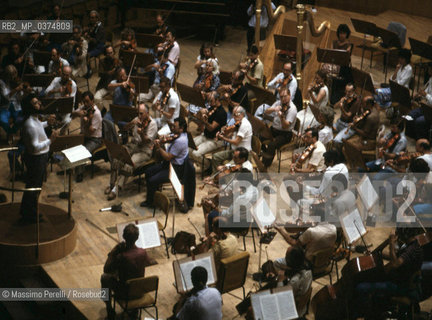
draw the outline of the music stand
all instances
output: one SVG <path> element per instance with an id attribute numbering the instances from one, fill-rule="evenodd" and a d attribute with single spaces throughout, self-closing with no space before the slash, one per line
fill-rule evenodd
<path id="1" fill-rule="evenodd" d="M 352 70 L 352 74 L 353 80 L 354 83 L 357 88 L 361 88 L 361 93 L 359 94 L 363 95 L 364 90 L 370 93 L 370 94 L 374 94 L 375 90 L 372 79 L 370 73 L 361 70 L 354 67 L 350 70 Z"/>
<path id="2" fill-rule="evenodd" d="M 59 98 L 42 98 L 41 101 L 43 106 L 48 106 L 39 110 L 40 115 L 41 114 L 61 114 L 63 115 L 71 113 L 73 108 L 74 102 L 74 97 L 63 97 Z"/>
<path id="3" fill-rule="evenodd" d="M 153 48 L 159 44 L 160 43 L 164 42 L 164 38 L 157 35 L 151 34 L 140 33 L 136 33 L 135 36 L 136 42 L 138 47 L 147 48 Z"/>
<path id="4" fill-rule="evenodd" d="M 384 82 L 386 82 L 387 77 L 388 65 L 390 50 L 395 49 L 400 49 L 401 47 L 400 39 L 396 33 L 389 30 L 378 27 L 377 26 L 377 31 L 379 36 L 382 40 L 382 44 L 377 47 L 378 49 L 379 50 L 383 52 L 385 56 L 385 78 Z"/>
<path id="5" fill-rule="evenodd" d="M 376 29 L 377 28 L 375 24 L 370 22 L 356 19 L 352 18 L 350 18 L 356 32 L 364 34 L 363 43 L 364 44 L 360 46 L 362 49 L 361 68 L 359 69 L 362 70 L 363 63 L 364 57 L 364 52 L 366 48 L 366 36 L 369 35 L 376 37 L 378 36 L 378 33 Z"/>
<path id="6" fill-rule="evenodd" d="M 253 129 L 254 134 L 255 134 L 265 139 L 272 140 L 273 140 L 273 137 L 271 131 L 265 123 L 265 122 L 259 119 L 253 115 L 251 113 L 247 112 L 247 117 L 250 122 Z"/>
<path id="7" fill-rule="evenodd" d="M 76 135 L 59 136 L 51 143 L 50 148 L 50 153 L 62 152 L 62 150 L 70 148 L 79 145 L 84 144 L 84 134 Z M 66 170 L 64 170 L 64 191 L 59 193 L 58 196 L 61 199 L 65 199 L 69 198 L 69 194 L 71 189 L 72 181 L 72 170 L 68 170 L 69 177 L 69 181 L 68 192 L 65 188 L 66 176 Z M 50 197 L 50 195 L 47 196 Z"/>
<path id="8" fill-rule="evenodd" d="M 276 97 L 274 93 L 275 92 L 270 91 L 258 86 L 248 83 L 244 84 L 248 90 L 252 91 L 255 95 L 256 99 L 254 107 L 256 108 L 264 103 L 271 105 L 276 101 Z M 255 110 L 252 111 L 255 112 Z"/>
<path id="9" fill-rule="evenodd" d="M 130 79 L 133 83 L 135 86 L 136 92 L 137 94 L 142 93 L 148 93 L 149 91 L 149 78 L 147 77 L 135 76 L 131 76 Z"/>
<path id="10" fill-rule="evenodd" d="M 31 87 L 40 87 L 44 88 L 48 87 L 54 78 L 54 76 L 50 74 L 24 74 L 23 79 L 23 81 L 28 82 L 29 82 Z"/>
<path id="11" fill-rule="evenodd" d="M 409 38 L 410 45 L 411 47 L 412 53 L 419 56 L 420 57 L 420 61 L 419 62 L 414 64 L 415 67 L 414 76 L 416 73 L 417 66 L 419 66 L 420 70 L 418 77 L 417 86 L 418 89 L 420 86 L 420 82 L 421 72 L 422 68 L 427 67 L 427 64 L 431 62 L 429 61 L 422 61 L 423 57 L 425 59 L 432 60 L 432 45 L 412 38 Z"/>
<path id="12" fill-rule="evenodd" d="M 110 104 L 110 109 L 112 117 L 113 117 L 114 123 L 119 124 L 117 123 L 121 121 L 125 122 L 129 122 L 138 116 L 138 109 L 129 106 L 125 106 Z"/>
<path id="13" fill-rule="evenodd" d="M 405 87 L 400 85 L 396 82 L 392 80 L 390 80 L 391 98 L 393 103 L 395 102 L 399 104 L 399 109 L 400 107 L 404 107 L 409 110 L 411 106 L 411 100 L 410 93 L 409 89 Z M 403 113 L 401 114 L 405 114 L 407 113 Z"/>
<path id="14" fill-rule="evenodd" d="M 421 109 L 423 113 L 425 119 L 428 123 L 432 123 L 432 107 L 422 102 L 420 102 Z M 432 134 L 432 130 L 430 128 L 429 133 L 429 141 L 431 141 Z"/>
<path id="15" fill-rule="evenodd" d="M 327 49 L 317 48 L 317 58 L 318 62 L 323 63 L 328 63 L 337 65 L 342 66 L 349 66 L 350 64 L 350 54 L 349 52 L 345 50 L 333 49 Z"/>
<path id="16" fill-rule="evenodd" d="M 134 63 L 134 68 L 140 67 L 144 68 L 149 65 L 154 63 L 155 60 L 153 55 L 152 54 L 136 52 L 122 50 L 121 49 L 120 54 L 122 57 L 123 64 L 129 69 L 132 65 L 133 60 L 135 55 L 136 55 L 135 64 Z"/>
<path id="17" fill-rule="evenodd" d="M 49 52 L 42 51 L 38 50 L 34 50 L 33 53 L 33 57 L 34 65 L 37 66 L 41 65 L 47 68 L 51 59 L 51 53 Z"/>
<path id="18" fill-rule="evenodd" d="M 181 97 L 181 100 L 189 103 L 194 105 L 203 107 L 205 104 L 205 102 L 200 92 L 191 87 L 181 83 L 177 83 L 177 90 Z"/>

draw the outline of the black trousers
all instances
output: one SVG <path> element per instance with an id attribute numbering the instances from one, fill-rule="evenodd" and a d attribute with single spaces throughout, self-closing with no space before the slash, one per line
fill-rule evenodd
<path id="1" fill-rule="evenodd" d="M 269 144 L 268 143 L 267 149 L 263 155 L 263 164 L 267 167 L 268 167 L 272 164 L 277 148 L 278 148 L 290 142 L 292 138 L 292 132 L 290 131 L 282 131 L 275 129 L 271 126 L 271 131 L 274 138 Z"/>
<path id="2" fill-rule="evenodd" d="M 40 155 L 32 155 L 25 153 L 23 157 L 24 162 L 27 169 L 26 180 L 26 188 L 38 188 L 42 187 L 43 181 L 45 175 L 47 163 L 49 157 L 48 153 Z M 21 204 L 20 212 L 21 216 L 27 218 L 36 219 L 37 209 L 37 204 L 38 200 L 39 192 L 24 192 Z"/>
<path id="3" fill-rule="evenodd" d="M 248 52 L 254 43 L 255 39 L 255 28 L 253 27 L 248 27 L 247 32 L 247 38 Z M 261 41 L 266 39 L 266 28 L 260 28 L 260 39 Z"/>

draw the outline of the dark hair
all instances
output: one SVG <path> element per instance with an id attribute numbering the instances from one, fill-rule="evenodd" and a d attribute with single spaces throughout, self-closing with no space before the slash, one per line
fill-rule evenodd
<path id="1" fill-rule="evenodd" d="M 414 173 L 429 173 L 430 169 L 430 168 L 425 160 L 420 158 L 415 158 L 410 161 L 409 170 L 410 171 Z"/>
<path id="2" fill-rule="evenodd" d="M 337 37 L 339 38 L 340 33 L 344 33 L 346 34 L 346 38 L 350 38 L 349 37 L 351 33 L 350 29 L 347 24 L 340 24 L 337 29 Z"/>
<path id="3" fill-rule="evenodd" d="M 319 136 L 319 132 L 317 128 L 307 128 L 305 132 L 309 132 L 310 131 L 312 135 L 312 137 L 317 139 L 318 141 Z"/>
<path id="4" fill-rule="evenodd" d="M 249 152 L 246 148 L 242 147 L 238 147 L 240 148 L 235 149 L 235 153 L 237 151 L 239 152 L 239 156 L 242 160 L 243 159 L 247 160 L 249 156 Z"/>
<path id="5" fill-rule="evenodd" d="M 405 59 L 405 61 L 408 63 L 406 64 L 410 63 L 411 55 L 411 51 L 408 49 L 403 48 L 399 50 L 398 57 Z"/>
<path id="6" fill-rule="evenodd" d="M 203 43 L 200 49 L 200 58 L 203 59 L 205 58 L 204 51 L 204 49 L 210 49 L 211 54 L 210 55 L 211 58 L 214 58 L 213 47 L 214 46 L 210 43 L 208 42 L 204 42 L 206 43 Z"/>
<path id="7" fill-rule="evenodd" d="M 126 244 L 131 245 L 132 245 L 135 243 L 139 236 L 139 230 L 137 226 L 135 224 L 131 223 L 126 226 L 123 231 L 123 238 L 126 242 Z"/>
<path id="8" fill-rule="evenodd" d="M 316 73 L 325 83 L 326 79 L 326 72 L 323 70 L 321 69 L 317 71 Z"/>
<path id="9" fill-rule="evenodd" d="M 256 54 L 260 53 L 259 52 L 259 50 L 257 46 L 256 45 L 252 45 L 249 51 L 249 53 Z"/>
<path id="10" fill-rule="evenodd" d="M 356 88 L 355 84 L 351 82 L 349 82 L 345 85 L 348 86 L 352 86 L 354 91 Z"/>
<path id="11" fill-rule="evenodd" d="M 37 111 L 33 106 L 31 102 L 33 98 L 37 98 L 37 96 L 33 91 L 23 98 L 23 99 L 21 103 L 23 114 L 25 118 L 28 118 L 29 116 L 37 113 Z"/>
<path id="12" fill-rule="evenodd" d="M 235 75 L 238 74 L 238 79 L 239 81 L 243 81 L 245 77 L 245 73 L 241 72 L 243 71 L 238 70 L 234 73 Z"/>
<path id="13" fill-rule="evenodd" d="M 420 145 L 424 150 L 429 151 L 431 148 L 431 146 L 429 142 L 421 142 Z"/>
<path id="14" fill-rule="evenodd" d="M 397 126 L 401 133 L 404 129 L 404 122 L 402 118 L 396 117 L 397 118 L 393 118 L 390 122 L 390 125 L 394 125 Z"/>
<path id="15" fill-rule="evenodd" d="M 293 271 L 297 272 L 305 268 L 305 253 L 303 249 L 299 246 L 294 246 L 288 253 L 287 251 L 285 258 L 287 266 Z"/>
<path id="16" fill-rule="evenodd" d="M 367 104 L 365 105 L 371 106 L 371 107 L 375 105 L 375 101 L 373 97 L 371 96 L 367 98 L 365 102 Z"/>
<path id="17" fill-rule="evenodd" d="M 181 117 L 179 117 L 175 119 L 174 118 L 174 122 L 179 122 L 179 127 L 184 131 L 182 132 L 187 132 L 187 123 L 185 119 L 186 118 Z"/>
<path id="18" fill-rule="evenodd" d="M 94 95 L 89 91 L 87 91 L 82 94 L 82 99 L 83 99 L 88 96 L 92 102 L 93 100 L 94 102 Z"/>
<path id="19" fill-rule="evenodd" d="M 399 239 L 400 238 L 403 242 L 407 243 L 405 242 L 410 238 L 415 236 L 421 233 L 423 233 L 423 230 L 419 228 L 416 228 L 411 226 L 409 227 L 397 227 L 395 232 Z"/>
<path id="20" fill-rule="evenodd" d="M 73 26 L 73 29 L 78 29 L 80 33 L 82 31 L 82 27 L 79 25 L 77 24 Z"/>
<path id="21" fill-rule="evenodd" d="M 341 183 L 343 187 L 343 190 L 346 190 L 348 186 L 348 182 L 346 176 L 340 172 L 332 177 L 332 182 Z"/>
<path id="22" fill-rule="evenodd" d="M 113 52 L 115 53 L 115 50 L 113 46 L 114 45 L 108 44 L 106 46 L 105 44 L 104 50 L 104 54 L 106 54 L 106 50 L 111 47 L 113 48 Z"/>
<path id="23" fill-rule="evenodd" d="M 329 150 L 324 153 L 323 156 L 325 160 L 325 162 L 332 162 L 335 164 L 341 163 L 340 162 L 340 156 L 338 152 L 339 151 L 333 150 Z"/>
<path id="24" fill-rule="evenodd" d="M 206 286 L 207 282 L 208 276 L 207 270 L 203 267 L 201 266 L 197 266 L 192 269 L 191 274 L 191 280 L 194 287 L 194 288 L 198 289 L 202 289 Z"/>
<path id="25" fill-rule="evenodd" d="M 172 37 L 175 38 L 176 36 L 176 30 L 174 28 L 170 27 L 169 27 L 166 32 L 167 33 L 171 33 Z"/>
<path id="26" fill-rule="evenodd" d="M 162 76 L 160 80 L 160 84 L 163 83 L 170 87 L 171 87 L 171 80 L 165 76 Z"/>

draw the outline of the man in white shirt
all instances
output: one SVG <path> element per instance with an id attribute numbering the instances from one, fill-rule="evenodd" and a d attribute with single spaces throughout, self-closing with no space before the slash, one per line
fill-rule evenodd
<path id="1" fill-rule="evenodd" d="M 312 154 L 308 157 L 304 163 L 300 163 L 296 160 L 302 155 L 295 155 L 293 158 L 293 162 L 291 166 L 291 170 L 298 173 L 305 173 L 320 172 L 324 171 L 325 167 L 324 158 L 323 156 L 326 151 L 326 149 L 322 142 L 318 140 L 318 130 L 315 128 L 310 128 L 305 131 L 304 138 L 305 142 L 307 146 L 313 145 L 313 149 Z"/>
<path id="2" fill-rule="evenodd" d="M 206 286 L 208 279 L 208 274 L 206 269 L 201 266 L 197 266 L 192 269 L 190 276 L 193 286 L 188 298 L 180 310 L 176 315 L 174 319 L 181 320 L 222 320 L 222 300 L 221 295 L 216 288 L 210 288 Z"/>
<path id="3" fill-rule="evenodd" d="M 165 40 L 166 40 L 164 44 L 159 44 L 158 50 L 159 52 L 168 51 L 168 60 L 175 66 L 177 66 L 178 60 L 179 62 L 180 52 L 180 48 L 178 43 L 176 40 L 176 33 L 174 29 L 173 28 L 169 28 L 166 34 Z"/>
<path id="4" fill-rule="evenodd" d="M 271 128 L 270 128 L 274 139 L 267 145 L 267 149 L 263 155 L 263 164 L 267 167 L 269 167 L 273 161 L 275 155 L 276 149 L 291 141 L 293 134 L 292 130 L 293 130 L 296 122 L 297 112 L 297 108 L 291 100 L 289 89 L 283 88 L 280 92 L 280 100 L 276 101 L 271 107 L 265 110 L 265 114 L 273 116 L 273 120 Z"/>
<path id="5" fill-rule="evenodd" d="M 276 95 L 277 99 L 280 99 L 280 93 L 279 93 L 282 88 L 286 88 L 290 90 L 291 102 L 294 99 L 298 84 L 296 78 L 292 74 L 292 62 L 288 62 L 284 64 L 282 72 L 280 73 L 267 84 L 267 88 L 270 89 L 275 90 Z"/>
<path id="6" fill-rule="evenodd" d="M 41 107 L 41 102 L 37 99 L 36 95 L 31 93 L 23 99 L 22 104 L 24 115 L 27 119 L 24 123 L 22 137 L 25 147 L 25 151 L 23 157 L 27 170 L 26 181 L 26 188 L 41 188 L 43 184 L 43 180 L 49 155 L 49 150 L 51 143 L 55 140 L 58 135 L 57 131 L 52 132 L 50 139 L 46 136 L 44 129 L 49 123 L 39 121 L 37 114 Z M 38 218 L 42 221 L 37 215 L 38 211 L 38 202 L 39 192 L 24 192 L 20 208 L 21 220 L 22 223 L 32 223 L 36 222 Z"/>
<path id="7" fill-rule="evenodd" d="M 57 75 L 55 76 L 60 76 L 64 66 L 69 66 L 69 62 L 65 59 L 60 57 L 60 55 L 57 49 L 53 48 L 51 51 L 51 59 L 48 66 L 48 73 L 53 74 Z"/>
<path id="8" fill-rule="evenodd" d="M 163 127 L 166 124 L 174 122 L 174 119 L 178 118 L 180 114 L 180 101 L 177 93 L 171 87 L 170 81 L 167 77 L 162 77 L 160 81 L 160 92 L 155 98 L 153 102 L 153 107 L 160 115 L 160 117 L 155 119 L 159 128 Z"/>
<path id="9" fill-rule="evenodd" d="M 216 172 L 218 167 L 223 164 L 225 160 L 230 160 L 233 158 L 233 154 L 234 150 L 240 147 L 244 147 L 246 150 L 251 151 L 251 145 L 253 132 L 251 124 L 246 117 L 246 112 L 244 108 L 240 106 L 236 106 L 233 111 L 233 116 L 236 124 L 235 125 L 239 129 L 232 136 L 228 135 L 225 135 L 220 132 L 216 135 L 216 138 L 221 139 L 226 142 L 233 146 L 233 150 L 227 150 L 218 152 L 212 155 L 212 162 L 213 172 Z"/>

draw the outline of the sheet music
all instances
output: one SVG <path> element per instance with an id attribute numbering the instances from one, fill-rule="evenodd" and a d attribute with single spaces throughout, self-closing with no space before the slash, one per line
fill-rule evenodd
<path id="1" fill-rule="evenodd" d="M 170 134 L 171 132 L 170 128 L 168 124 L 165 124 L 165 125 L 160 128 L 162 129 L 159 129 L 158 134 L 159 136 L 166 135 Z"/>
<path id="2" fill-rule="evenodd" d="M 179 266 L 182 274 L 181 276 L 182 282 L 182 286 L 184 291 L 188 291 L 192 289 L 193 285 L 191 279 L 191 272 L 196 266 L 200 266 L 204 267 L 207 271 L 208 275 L 207 285 L 213 284 L 215 283 L 213 271 L 211 257 L 207 255 L 206 257 L 199 259 L 186 262 L 180 264 Z"/>
<path id="3" fill-rule="evenodd" d="M 281 319 L 278 307 L 278 301 L 276 297 L 276 295 L 272 294 L 268 295 L 265 295 L 261 297 L 260 298 L 260 303 L 262 314 L 262 319 L 267 320 L 277 320 Z"/>
<path id="4" fill-rule="evenodd" d="M 251 304 L 254 312 L 254 316 L 255 320 L 259 320 L 262 319 L 262 311 L 260 301 L 260 297 L 264 295 L 271 295 L 270 290 L 263 290 L 265 291 L 258 292 L 251 295 Z"/>
<path id="5" fill-rule="evenodd" d="M 252 214 L 255 221 L 263 234 L 267 232 L 266 227 L 270 226 L 275 222 L 276 218 L 274 214 L 271 210 L 266 201 L 263 197 L 257 201 L 257 202 L 252 211 Z"/>
<path id="6" fill-rule="evenodd" d="M 139 236 L 136 242 L 136 246 L 140 248 L 146 249 L 160 246 L 161 245 L 158 226 L 156 219 L 151 219 L 147 220 L 139 220 L 137 224 L 133 221 L 117 224 L 117 231 L 119 240 L 123 242 L 123 231 L 126 226 L 131 223 L 135 223 L 139 230 Z"/>
<path id="7" fill-rule="evenodd" d="M 356 208 L 349 214 L 342 217 L 341 218 L 341 222 L 346 235 L 347 239 L 350 244 L 358 240 L 363 235 L 366 233 L 366 230 L 363 223 L 359 212 L 357 208 Z"/>
<path id="8" fill-rule="evenodd" d="M 256 318 L 254 319 L 273 320 L 287 320 L 294 319 L 298 318 L 298 314 L 296 308 L 293 292 L 292 290 L 284 290 L 276 293 L 270 294 L 262 295 L 258 297 L 260 302 L 259 305 L 261 309 L 262 318 Z M 255 307 L 254 312 L 255 314 Z"/>
<path id="9" fill-rule="evenodd" d="M 68 160 L 68 161 L 72 163 L 92 157 L 91 153 L 82 145 L 79 145 L 74 147 L 66 149 L 61 151 L 65 156 Z"/>
<path id="10" fill-rule="evenodd" d="M 169 173 L 169 178 L 172 185 L 175 191 L 177 196 L 180 201 L 183 201 L 184 197 L 183 190 L 183 186 L 178 178 L 176 173 L 172 165 L 173 164 L 170 164 Z"/>
<path id="11" fill-rule="evenodd" d="M 368 176 L 365 175 L 363 179 L 361 180 L 357 186 L 357 189 L 361 198 L 363 203 L 368 211 L 369 211 L 378 199 L 378 195 L 373 186 Z"/>

